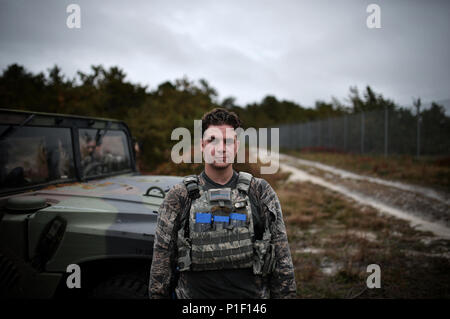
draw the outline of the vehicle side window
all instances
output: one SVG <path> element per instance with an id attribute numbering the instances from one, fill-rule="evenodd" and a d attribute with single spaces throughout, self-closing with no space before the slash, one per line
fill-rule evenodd
<path id="1" fill-rule="evenodd" d="M 100 129 L 79 129 L 79 139 L 81 159 L 82 174 L 86 177 L 114 173 L 131 169 L 130 152 L 128 147 L 127 138 L 123 131 L 115 130 L 109 130 L 105 131 Z"/>
<path id="2" fill-rule="evenodd" d="M 10 134 L 0 140 L 0 188 L 14 188 L 56 181 L 64 182 L 74 178 L 75 174 L 70 129 L 66 128 L 56 128 L 34 127 L 29 126 L 20 127 L 16 126 Z M 4 125 L 0 125 L 0 133 L 8 130 L 11 126 Z"/>

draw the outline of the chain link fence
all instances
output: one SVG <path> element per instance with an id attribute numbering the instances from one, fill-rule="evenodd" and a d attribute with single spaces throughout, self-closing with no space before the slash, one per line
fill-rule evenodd
<path id="1" fill-rule="evenodd" d="M 407 110 L 390 110 L 386 109 L 346 115 L 312 122 L 280 125 L 279 129 L 280 141 L 280 148 L 295 149 L 316 148 L 364 154 L 383 154 L 387 156 L 391 154 L 399 154 L 420 156 L 425 155 L 450 155 L 450 120 L 449 116 L 437 115 L 430 112 L 419 113 L 420 117 Z"/>

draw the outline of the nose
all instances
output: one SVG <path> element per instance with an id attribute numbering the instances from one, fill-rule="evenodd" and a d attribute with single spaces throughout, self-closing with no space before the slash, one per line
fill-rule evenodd
<path id="1" fill-rule="evenodd" d="M 227 144 L 226 140 L 224 139 L 216 145 L 216 153 L 219 153 L 219 155 L 224 155 L 230 151 L 229 149 L 231 145 Z"/>
<path id="2" fill-rule="evenodd" d="M 218 143 L 218 147 L 217 150 L 221 152 L 224 152 L 226 148 L 226 145 L 224 141 L 220 141 L 222 142 Z"/>

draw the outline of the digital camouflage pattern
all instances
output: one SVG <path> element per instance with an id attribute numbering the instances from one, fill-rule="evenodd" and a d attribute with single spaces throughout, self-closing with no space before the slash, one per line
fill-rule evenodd
<path id="1" fill-rule="evenodd" d="M 253 235 L 253 221 L 251 213 L 251 207 L 249 197 L 242 193 L 237 189 L 222 188 L 222 190 L 226 190 L 230 196 L 229 200 L 223 200 L 220 207 L 220 202 L 209 199 L 208 191 L 199 186 L 200 190 L 200 197 L 192 202 L 189 217 L 189 233 L 190 245 L 186 245 L 184 227 L 181 227 L 178 233 L 178 266 L 180 271 L 184 271 L 191 270 L 195 271 L 240 268 L 248 268 L 253 266 L 253 245 L 251 238 Z M 212 213 L 213 217 L 222 215 L 229 216 L 232 211 L 236 213 L 245 214 L 246 218 L 249 222 L 247 226 L 233 227 L 229 230 L 219 223 L 213 223 L 216 229 L 205 231 L 196 228 L 195 213 Z M 192 250 L 189 261 L 189 250 Z M 201 227 L 201 223 L 196 225 Z"/>
<path id="2" fill-rule="evenodd" d="M 190 297 L 189 288 L 186 284 L 184 272 L 180 272 L 178 282 L 175 271 L 177 264 L 177 239 L 182 217 L 189 202 L 186 187 L 181 183 L 174 186 L 168 193 L 159 210 L 155 236 L 152 265 L 150 274 L 149 291 L 151 298 L 170 298 L 172 290 L 175 286 L 178 298 Z M 266 277 L 255 276 L 255 280 L 259 294 L 254 298 L 296 298 L 296 286 L 294 274 L 294 270 L 280 204 L 274 189 L 263 179 L 253 177 L 250 187 L 250 194 L 254 195 L 258 205 L 259 211 L 264 217 L 270 219 L 271 242 L 274 246 L 274 251 L 276 263 L 275 268 L 271 275 Z M 200 174 L 199 179 L 199 185 L 204 185 L 205 181 Z"/>

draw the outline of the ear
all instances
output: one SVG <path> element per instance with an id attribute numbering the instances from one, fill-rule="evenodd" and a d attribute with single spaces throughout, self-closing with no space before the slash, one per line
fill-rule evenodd
<path id="1" fill-rule="evenodd" d="M 202 154 L 204 151 L 205 143 L 203 139 L 204 138 L 200 139 L 200 147 Z"/>

